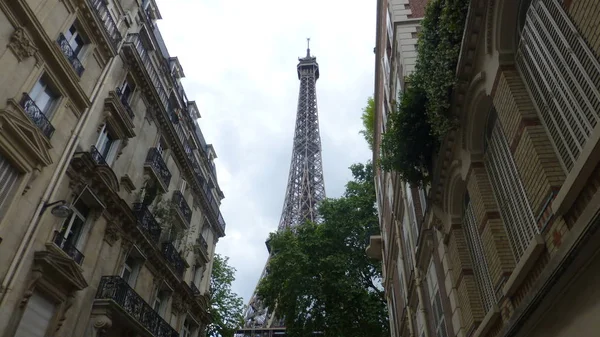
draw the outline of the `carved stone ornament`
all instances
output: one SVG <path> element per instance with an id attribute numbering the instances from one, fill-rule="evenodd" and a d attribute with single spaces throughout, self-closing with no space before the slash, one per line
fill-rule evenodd
<path id="1" fill-rule="evenodd" d="M 104 315 L 99 315 L 101 316 L 97 316 L 94 320 L 93 326 L 96 331 L 96 336 L 101 336 L 105 334 L 112 326 L 112 321 L 108 316 Z"/>
<path id="2" fill-rule="evenodd" d="M 67 298 L 64 305 L 60 319 L 58 323 L 55 331 L 58 332 L 66 319 L 66 315 L 68 310 L 70 309 L 74 302 L 75 296 L 72 292 Z"/>
<path id="3" fill-rule="evenodd" d="M 43 269 L 39 266 L 35 266 L 32 271 L 30 278 L 28 281 L 27 288 L 24 293 L 23 297 L 20 304 L 20 307 L 25 307 L 28 302 L 29 298 L 32 296 L 35 286 L 40 278 L 42 277 L 43 273 Z"/>
<path id="4" fill-rule="evenodd" d="M 175 296 L 173 297 L 172 306 L 172 311 L 176 314 L 178 315 L 184 313 L 186 310 L 185 306 L 181 297 L 177 296 Z"/>
<path id="5" fill-rule="evenodd" d="M 37 51 L 37 49 L 25 31 L 23 27 L 18 27 L 13 34 L 10 39 L 8 46 L 17 58 L 19 62 L 29 57 L 34 56 Z"/>
<path id="6" fill-rule="evenodd" d="M 111 246 L 119 239 L 121 235 L 118 227 L 119 227 L 117 223 L 113 221 L 108 221 L 107 224 L 105 231 L 104 240 Z"/>

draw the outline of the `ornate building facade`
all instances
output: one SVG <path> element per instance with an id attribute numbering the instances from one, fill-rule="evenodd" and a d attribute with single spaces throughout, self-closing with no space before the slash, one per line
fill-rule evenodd
<path id="1" fill-rule="evenodd" d="M 600 108 L 600 41 L 598 23 L 600 0 L 524 0 L 516 1 L 470 0 L 457 71 L 458 82 L 452 100 L 452 110 L 459 121 L 458 127 L 445 137 L 435 158 L 432 183 L 424 189 L 407 186 L 392 173 L 377 171 L 376 185 L 382 235 L 373 237 L 367 254 L 383 260 L 384 281 L 394 336 L 490 336 L 593 336 L 600 328 L 598 303 L 600 295 L 595 286 L 600 268 L 599 250 L 600 160 L 598 119 Z M 399 31 L 405 26 L 402 19 L 394 16 L 394 9 L 408 1 L 382 0 L 378 2 L 375 94 L 376 102 L 375 162 L 379 157 L 379 146 L 389 110 L 394 106 L 386 92 L 402 92 L 390 77 L 402 86 L 405 66 L 399 54 L 415 55 L 399 41 L 410 36 Z M 391 67 L 388 71 L 382 58 L 391 54 Z M 403 9 L 416 7 L 413 3 Z"/>
<path id="2" fill-rule="evenodd" d="M 189 337 L 200 336 L 211 319 L 208 309 L 210 277 L 215 246 L 219 238 L 225 235 L 225 223 L 219 209 L 223 194 L 218 185 L 214 161 L 216 157 L 214 147 L 206 142 L 196 120 L 200 117 L 196 104 L 188 99 L 181 83 L 184 73 L 177 57 L 170 56 L 156 24 L 162 16 L 154 0 L 20 0 L 0 2 L 0 336 L 180 336 Z"/>

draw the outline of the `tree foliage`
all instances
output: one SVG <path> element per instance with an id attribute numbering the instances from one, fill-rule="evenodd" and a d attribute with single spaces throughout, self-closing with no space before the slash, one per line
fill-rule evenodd
<path id="1" fill-rule="evenodd" d="M 458 124 L 450 108 L 453 91 L 457 81 L 456 71 L 469 0 L 433 0 L 428 3 L 418 40 L 418 54 L 414 73 L 406 79 L 408 85 L 403 96 L 399 98 L 397 109 L 389 116 L 391 121 L 383 137 L 382 144 L 382 167 L 386 170 L 395 170 L 401 175 L 402 179 L 416 185 L 428 182 L 431 177 L 431 160 L 439 144 L 445 135 Z"/>
<path id="2" fill-rule="evenodd" d="M 207 335 L 211 337 L 232 337 L 241 324 L 243 317 L 243 299 L 231 290 L 231 285 L 235 278 L 235 268 L 228 265 L 228 257 L 223 257 L 218 254 L 214 254 L 213 265 L 210 286 L 210 312 L 213 318 L 213 322 L 207 327 Z"/>
<path id="3" fill-rule="evenodd" d="M 369 97 L 367 101 L 367 106 L 363 109 L 363 113 L 361 117 L 364 128 L 360 132 L 364 137 L 368 144 L 370 149 L 372 150 L 374 141 L 375 121 L 375 106 L 373 97 Z"/>
<path id="4" fill-rule="evenodd" d="M 277 313 L 285 318 L 286 332 L 290 337 L 310 336 L 312 332 L 319 331 L 330 337 L 342 337 L 385 336 L 389 334 L 385 299 L 381 283 L 380 263 L 367 257 L 365 251 L 369 235 L 378 233 L 378 219 L 375 207 L 375 190 L 372 164 L 358 164 L 351 167 L 354 180 L 347 183 L 345 193 L 341 198 L 324 200 L 319 209 L 323 219 L 323 224 L 306 223 L 290 230 L 270 234 L 271 257 L 266 277 L 259 283 L 258 294 L 269 308 L 276 308 Z"/>

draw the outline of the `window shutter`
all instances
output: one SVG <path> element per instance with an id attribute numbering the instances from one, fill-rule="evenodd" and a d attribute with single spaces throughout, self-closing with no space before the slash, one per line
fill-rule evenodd
<path id="1" fill-rule="evenodd" d="M 584 40 L 580 35 L 557 0 L 534 0 L 528 12 L 516 57 L 516 62 L 541 116 L 566 170 L 570 171 L 599 120 L 600 102 L 600 64 Z"/>
<path id="2" fill-rule="evenodd" d="M 16 168 L 11 165 L 9 161 L 0 154 L 0 222 L 4 216 L 3 211 L 4 207 L 8 205 L 11 194 L 10 192 L 12 191 L 20 175 Z"/>
<path id="3" fill-rule="evenodd" d="M 32 296 L 30 297 L 26 308 L 16 332 L 15 337 L 44 337 L 49 327 L 50 322 L 56 309 L 56 305 L 39 294 L 34 292 Z"/>

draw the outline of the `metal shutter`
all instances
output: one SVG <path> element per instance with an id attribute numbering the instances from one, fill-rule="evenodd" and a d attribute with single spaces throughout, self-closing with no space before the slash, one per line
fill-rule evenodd
<path id="1" fill-rule="evenodd" d="M 514 162 L 506 140 L 499 120 L 496 120 L 492 130 L 486 151 L 485 159 L 487 168 L 496 200 L 500 209 L 500 213 L 508 233 L 509 240 L 517 262 L 533 238 L 539 231 L 535 221 L 518 172 Z M 494 110 L 490 113 L 495 114 Z"/>
<path id="2" fill-rule="evenodd" d="M 2 221 L 4 215 L 3 208 L 8 204 L 10 193 L 15 185 L 20 175 L 16 168 L 13 167 L 7 159 L 5 159 L 0 153 L 0 221 Z"/>
<path id="3" fill-rule="evenodd" d="M 32 296 L 30 297 L 26 308 L 16 332 L 15 337 L 44 337 L 54 314 L 56 307 L 54 303 L 48 300 L 37 293 L 34 292 Z"/>
<path id="4" fill-rule="evenodd" d="M 557 0 L 534 0 L 529 8 L 516 57 L 516 62 L 535 103 L 555 145 L 565 169 L 569 172 L 578 158 L 586 142 L 598 121 L 600 108 L 600 64 L 572 23 Z"/>
<path id="5" fill-rule="evenodd" d="M 478 231 L 478 227 L 471 202 L 468 202 L 465 210 L 464 219 L 464 230 L 469 248 L 474 273 L 479 292 L 485 312 L 486 314 L 495 303 L 496 305 L 496 298 L 489 272 L 483 244 L 481 237 Z"/>

